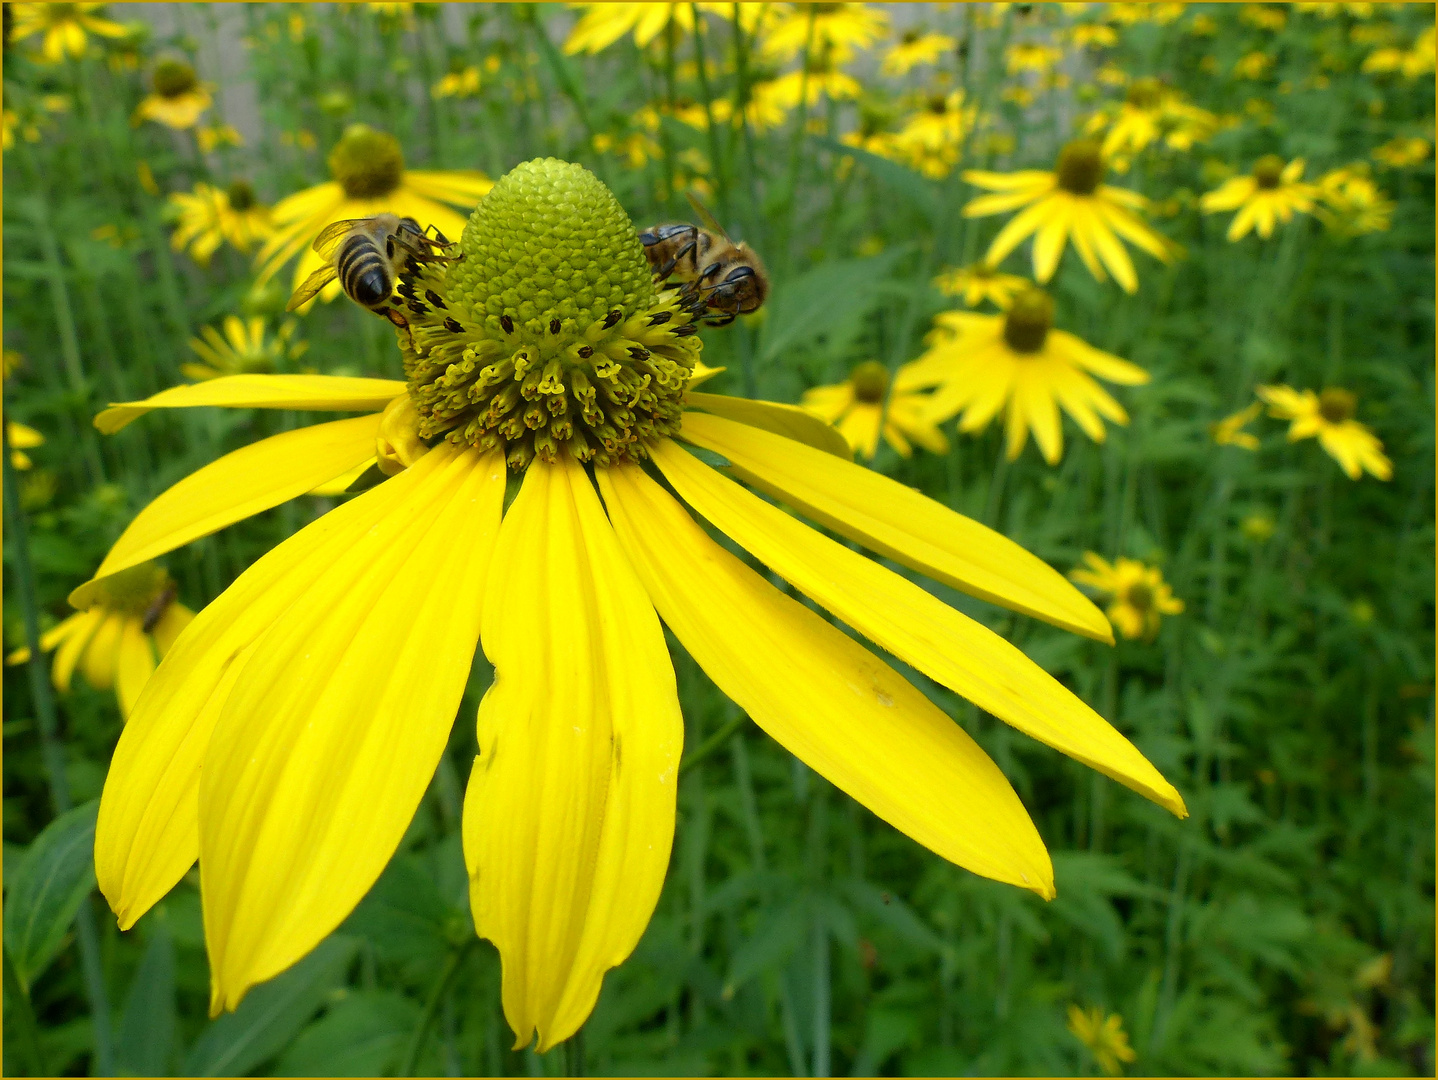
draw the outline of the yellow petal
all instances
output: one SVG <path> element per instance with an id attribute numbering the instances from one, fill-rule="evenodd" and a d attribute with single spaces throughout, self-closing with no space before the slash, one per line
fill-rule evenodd
<path id="1" fill-rule="evenodd" d="M 70 603 L 80 608 L 94 601 L 98 580 L 139 564 L 304 493 L 374 454 L 380 419 L 379 413 L 287 431 L 236 450 L 186 477 L 161 494 L 140 512 L 113 546 L 91 581 L 71 592 Z"/>
<path id="2" fill-rule="evenodd" d="M 84 651 L 80 665 L 87 682 L 96 689 L 105 690 L 113 687 L 121 634 L 126 620 L 124 616 L 116 611 L 105 615 Z"/>
<path id="3" fill-rule="evenodd" d="M 1055 196 L 1053 212 L 1035 234 L 1032 252 L 1035 280 L 1041 283 L 1047 282 L 1056 270 L 1063 252 L 1073 218 L 1079 209 L 1072 198 L 1059 199 Z"/>
<path id="4" fill-rule="evenodd" d="M 554 466 L 534 465 L 505 519 L 495 558 L 507 571 L 491 576 L 485 599 L 483 641 L 497 674 L 478 712 L 479 749 L 465 803 L 464 839 L 476 928 L 499 948 L 503 964 L 503 1006 L 521 1048 L 538 1032 L 540 1053 L 573 1034 L 593 1009 L 606 970 L 621 963 L 635 947 L 657 902 L 669 860 L 683 728 L 673 671 L 657 615 L 618 544 L 583 467 L 568 461 Z"/>
<path id="5" fill-rule="evenodd" d="M 651 451 L 656 464 L 681 498 L 742 547 L 846 623 L 915 668 L 1023 732 L 1099 770 L 1183 816 L 1181 797 L 1127 739 L 1009 642 L 878 563 L 820 534 L 697 460 L 671 440 L 654 443 Z"/>
<path id="6" fill-rule="evenodd" d="M 162 660 L 182 631 L 195 617 L 195 613 L 180 603 L 171 603 L 154 626 L 151 633 L 156 652 Z"/>
<path id="7" fill-rule="evenodd" d="M 795 440 L 846 460 L 852 460 L 852 452 L 849 444 L 835 428 L 803 407 L 785 404 L 690 391 L 685 398 L 686 405 Z"/>
<path id="8" fill-rule="evenodd" d="M 353 467 L 331 480 L 325 482 L 310 490 L 308 494 L 315 496 L 337 496 L 346 492 L 350 485 L 376 463 L 377 458 L 373 456 Z"/>
<path id="9" fill-rule="evenodd" d="M 118 742 L 100 803 L 95 852 L 98 885 L 126 930 L 177 882 L 198 856 L 198 785 L 201 766 L 221 706 L 248 655 L 246 651 L 324 570 L 389 520 L 392 508 L 410 511 L 427 508 L 406 498 L 423 461 L 414 469 L 374 488 L 320 518 L 259 559 L 181 631 L 143 691 Z"/>
<path id="10" fill-rule="evenodd" d="M 379 379 L 314 375 L 277 375 L 246 374 L 222 377 L 194 385 L 173 387 L 141 401 L 113 405 L 96 416 L 95 427 L 105 434 L 114 433 L 153 409 L 207 406 L 338 411 L 377 411 L 406 390 L 403 382 Z"/>
<path id="11" fill-rule="evenodd" d="M 505 468 L 502 455 L 444 443 L 408 472 L 410 497 L 312 580 L 305 592 L 267 629 L 225 703 L 204 759 L 198 792 L 201 892 L 212 979 L 211 1012 L 235 1007 L 250 987 L 288 968 L 334 930 L 366 893 L 398 846 L 435 771 L 465 686 L 479 635 L 481 597 L 503 501 Z"/>
<path id="12" fill-rule="evenodd" d="M 76 630 L 85 618 L 86 612 L 76 612 L 40 636 L 39 645 L 42 653 L 50 651 L 67 638 Z M 8 666 L 27 662 L 30 656 L 30 649 L 26 646 L 13 651 L 4 660 Z"/>
<path id="13" fill-rule="evenodd" d="M 52 669 L 52 682 L 61 694 L 68 692 L 74 669 L 89 642 L 105 618 L 106 612 L 99 607 L 83 612 L 71 631 L 57 650 Z"/>
<path id="14" fill-rule="evenodd" d="M 119 644 L 116 674 L 116 689 L 122 716 L 128 718 L 141 691 L 155 669 L 154 653 L 148 636 L 144 630 L 142 621 L 137 617 L 129 617 L 124 622 Z"/>
<path id="15" fill-rule="evenodd" d="M 945 858 L 982 875 L 1053 896 L 1051 861 L 1031 821 L 1003 774 L 965 732 L 887 665 L 799 602 L 784 595 L 707 536 L 674 499 L 635 465 L 621 465 L 598 471 L 598 479 L 620 542 L 664 621 L 714 682 L 769 734 L 823 776 L 892 825 Z"/>
<path id="16" fill-rule="evenodd" d="M 886 556 L 974 596 L 1017 610 L 1100 641 L 1113 641 L 1110 626 L 1100 611 L 1059 573 L 1011 540 L 882 475 L 785 439 L 719 418 L 693 413 L 684 415 L 682 437 L 724 456 L 743 480 L 796 507 L 821 524 Z"/>

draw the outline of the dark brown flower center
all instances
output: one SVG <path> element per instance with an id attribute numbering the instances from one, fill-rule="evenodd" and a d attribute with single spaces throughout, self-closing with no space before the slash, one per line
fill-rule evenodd
<path id="1" fill-rule="evenodd" d="M 1332 424 L 1338 424 L 1350 419 L 1356 414 L 1356 396 L 1349 391 L 1338 388 L 1329 388 L 1322 391 L 1319 397 L 1319 411 L 1324 420 Z"/>
<path id="2" fill-rule="evenodd" d="M 1146 613 L 1152 609 L 1154 602 L 1154 592 L 1152 588 L 1147 582 L 1139 581 L 1130 585 L 1126 592 L 1126 600 L 1129 605 L 1141 613 Z"/>
<path id="3" fill-rule="evenodd" d="M 1091 195 L 1100 184 L 1104 172 L 1100 144 L 1095 140 L 1081 139 L 1068 142 L 1060 152 L 1056 171 L 1059 186 L 1064 190 L 1077 195 Z"/>
<path id="4" fill-rule="evenodd" d="M 247 180 L 240 179 L 232 182 L 227 189 L 227 196 L 231 209 L 240 213 L 244 213 L 253 207 L 256 202 L 254 190 Z"/>
<path id="5" fill-rule="evenodd" d="M 175 98 L 194 90 L 198 84 L 198 79 L 192 67 L 182 61 L 169 59 L 160 61 L 156 66 L 153 75 L 153 85 L 156 93 L 165 98 Z"/>
<path id="6" fill-rule="evenodd" d="M 856 366 L 851 372 L 849 380 L 853 387 L 856 400 L 870 404 L 882 403 L 888 388 L 889 374 L 886 366 L 877 361 L 867 361 Z"/>
<path id="7" fill-rule="evenodd" d="M 1053 300 L 1043 289 L 1030 288 L 1017 295 L 1005 316 L 1003 336 L 1008 345 L 1016 352 L 1029 354 L 1039 352 L 1043 347 L 1053 321 Z"/>
<path id="8" fill-rule="evenodd" d="M 1282 173 L 1285 166 L 1283 159 L 1277 155 L 1270 154 L 1262 157 L 1255 163 L 1252 174 L 1259 188 L 1267 190 L 1275 189 L 1280 185 Z"/>

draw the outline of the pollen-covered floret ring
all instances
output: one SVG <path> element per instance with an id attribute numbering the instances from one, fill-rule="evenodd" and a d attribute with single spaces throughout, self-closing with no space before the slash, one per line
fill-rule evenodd
<path id="1" fill-rule="evenodd" d="M 632 222 L 602 182 L 580 166 L 545 158 L 516 167 L 478 204 L 451 259 L 410 263 L 401 274 L 395 306 L 409 324 L 398 332 L 411 399 L 419 415 L 419 436 L 502 450 L 511 469 L 523 470 L 536 458 L 551 463 L 565 450 L 578 460 L 602 465 L 645 458 L 644 440 L 678 433 L 684 390 L 700 351 L 695 322 L 703 302 L 676 289 L 658 291 Z"/>

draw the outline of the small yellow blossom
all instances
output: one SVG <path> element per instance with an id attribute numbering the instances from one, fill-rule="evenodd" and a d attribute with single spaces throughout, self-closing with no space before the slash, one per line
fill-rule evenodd
<path id="1" fill-rule="evenodd" d="M 1005 63 L 1007 72 L 1011 75 L 1029 71 L 1041 74 L 1047 72 L 1062 59 L 1063 53 L 1059 47 L 1031 42 L 1011 44 L 1005 52 Z"/>
<path id="2" fill-rule="evenodd" d="M 1069 40 L 1078 48 L 1107 48 L 1116 45 L 1118 41 L 1118 35 L 1112 27 L 1102 24 L 1083 23 L 1073 26 L 1068 33 Z"/>
<path id="3" fill-rule="evenodd" d="M 200 82 L 194 70 L 189 64 L 177 59 L 165 59 L 156 64 L 152 78 L 153 92 L 140 102 L 131 121 L 137 125 L 146 119 L 179 130 L 194 127 L 200 117 L 212 104 L 213 85 Z"/>
<path id="4" fill-rule="evenodd" d="M 227 242 L 243 253 L 272 232 L 271 210 L 259 202 L 248 181 L 235 180 L 224 190 L 202 182 L 196 184 L 193 193 L 176 192 L 168 198 L 178 214 L 178 226 L 172 238 L 172 249 L 179 251 L 189 248 L 189 255 L 201 266 L 207 266 L 211 257 L 221 244 Z"/>
<path id="5" fill-rule="evenodd" d="M 1240 78 L 1252 80 L 1262 79 L 1273 65 L 1274 61 L 1272 55 L 1259 51 L 1254 51 L 1246 54 L 1237 61 L 1233 68 L 1234 74 Z"/>
<path id="6" fill-rule="evenodd" d="M 1428 162 L 1432 157 L 1432 147 L 1427 139 L 1413 136 L 1395 138 L 1375 149 L 1372 153 L 1373 158 L 1392 168 L 1405 168 Z"/>
<path id="7" fill-rule="evenodd" d="M 1435 29 L 1431 24 L 1419 36 L 1410 49 L 1387 47 L 1375 51 L 1361 64 L 1364 72 L 1381 74 L 1400 73 L 1407 79 L 1416 79 L 1435 72 Z"/>
<path id="8" fill-rule="evenodd" d="M 643 132 L 634 132 L 621 136 L 600 131 L 593 136 L 592 145 L 597 152 L 612 154 L 624 160 L 629 167 L 635 169 L 641 168 L 649 161 L 662 156 L 662 146 L 649 135 Z"/>
<path id="9" fill-rule="evenodd" d="M 23 471 L 32 469 L 32 461 L 24 451 L 43 445 L 46 441 L 42 433 L 27 425 L 16 422 L 6 422 L 6 433 L 11 452 L 11 463 L 15 469 Z"/>
<path id="10" fill-rule="evenodd" d="M 1068 1010 L 1068 1028 L 1090 1051 L 1096 1061 L 1106 1074 L 1114 1076 L 1122 1075 L 1122 1064 L 1134 1061 L 1136 1054 L 1129 1044 L 1127 1033 L 1123 1029 L 1121 1016 L 1116 1013 L 1106 1016 L 1100 1007 L 1084 1010 L 1072 1003 Z M 1121 564 L 1131 561 L 1120 559 Z"/>
<path id="11" fill-rule="evenodd" d="M 988 261 L 980 260 L 965 267 L 948 270 L 934 279 L 934 285 L 946 295 L 962 296 L 966 307 L 978 307 L 986 300 L 1003 310 L 1007 309 L 1016 295 L 1032 285 L 1024 277 L 998 272 Z"/>
<path id="12" fill-rule="evenodd" d="M 1275 32 L 1281 31 L 1287 25 L 1287 13 L 1279 5 L 1263 4 L 1244 4 L 1240 12 L 1240 19 L 1247 24 L 1263 29 Z"/>
<path id="13" fill-rule="evenodd" d="M 1305 160 L 1298 158 L 1286 164 L 1276 155 L 1269 154 L 1257 160 L 1251 174 L 1232 178 L 1217 189 L 1202 196 L 1200 206 L 1205 214 L 1238 209 L 1227 232 L 1228 241 L 1236 242 L 1254 228 L 1265 239 L 1271 236 L 1276 222 L 1288 223 L 1295 213 L 1311 213 L 1319 191 L 1313 184 L 1301 182 Z"/>
<path id="14" fill-rule="evenodd" d="M 1119 633 L 1127 639 L 1154 640 L 1163 616 L 1182 613 L 1185 606 L 1183 601 L 1174 597 L 1169 585 L 1163 581 L 1161 569 L 1138 560 L 1121 557 L 1111 564 L 1093 551 L 1084 554 L 1085 567 L 1072 570 L 1069 575 L 1072 580 L 1090 587 L 1110 601 L 1106 613 Z M 1109 1019 L 1121 1033 L 1121 1023 L 1115 1015 Z"/>
<path id="15" fill-rule="evenodd" d="M 905 33 L 901 40 L 890 48 L 885 55 L 881 67 L 881 73 L 891 77 L 903 77 L 916 67 L 923 65 L 933 65 L 946 53 L 953 51 L 957 45 L 956 39 L 949 35 L 934 32 L 922 33 L 912 30 Z"/>
<path id="16" fill-rule="evenodd" d="M 1276 523 L 1270 514 L 1262 512 L 1254 512 L 1244 517 L 1240 524 L 1240 530 L 1246 538 L 1256 543 L 1263 543 L 1272 537 L 1276 530 Z"/>
<path id="17" fill-rule="evenodd" d="M 1392 463 L 1383 453 L 1381 441 L 1364 425 L 1355 419 L 1357 400 L 1353 392 L 1332 386 L 1317 394 L 1310 390 L 1296 391 L 1291 386 L 1258 386 L 1258 395 L 1268 404 L 1271 417 L 1292 421 L 1287 437 L 1290 442 L 1317 437 L 1321 446 L 1335 460 L 1350 479 L 1359 480 L 1365 470 L 1383 482 L 1392 478 Z"/>
<path id="18" fill-rule="evenodd" d="M 1219 445 L 1230 445 L 1251 451 L 1258 450 L 1259 442 L 1257 437 L 1243 429 L 1258 416 L 1262 409 L 1261 402 L 1254 402 L 1243 409 L 1211 425 L 1210 430 L 1214 442 Z"/>
<path id="19" fill-rule="evenodd" d="M 811 388 L 802 395 L 801 406 L 837 427 L 853 451 L 872 461 L 876 453 L 881 432 L 889 445 L 903 457 L 911 457 L 913 442 L 935 454 L 948 453 L 949 442 L 929 415 L 929 393 L 897 389 L 889 393 L 890 376 L 886 366 L 876 361 L 869 361 L 856 366 L 844 383 Z"/>
<path id="20" fill-rule="evenodd" d="M 479 93 L 481 81 L 480 71 L 477 66 L 470 65 L 457 71 L 452 71 L 435 83 L 431 90 L 432 96 L 437 99 L 452 97 L 473 97 Z"/>
<path id="21" fill-rule="evenodd" d="M 239 147 L 244 145 L 243 137 L 233 126 L 226 124 L 218 124 L 211 126 L 205 126 L 197 128 L 196 137 L 199 148 L 204 153 L 210 153 L 221 146 L 230 146 Z"/>
<path id="22" fill-rule="evenodd" d="M 45 63 L 61 63 L 66 57 L 79 58 L 86 54 L 89 33 L 111 38 L 124 38 L 128 32 L 124 26 L 98 16 L 96 12 L 106 5 L 99 3 L 35 3 L 10 3 L 10 12 L 14 20 L 10 32 L 10 42 L 18 42 L 38 34 L 43 34 L 40 57 Z"/>
<path id="23" fill-rule="evenodd" d="M 778 22 L 763 41 L 763 54 L 781 62 L 792 60 L 804 52 L 807 42 L 810 55 L 825 58 L 833 63 L 842 64 L 851 61 L 858 51 L 867 50 L 887 32 L 889 19 L 885 12 L 865 3 L 817 3 L 794 5 L 790 13 Z"/>
<path id="24" fill-rule="evenodd" d="M 308 342 L 292 340 L 299 325 L 295 319 L 286 319 L 273 339 L 267 339 L 265 319 L 258 316 L 243 320 L 234 315 L 227 315 L 223 322 L 224 333 L 211 326 L 202 327 L 199 337 L 190 338 L 190 347 L 205 363 L 187 363 L 180 365 L 181 372 L 189 378 L 201 381 L 232 375 L 269 374 L 282 369 L 282 361 L 298 359 L 307 350 Z"/>
<path id="25" fill-rule="evenodd" d="M 1347 237 L 1389 229 L 1395 205 L 1373 181 L 1366 165 L 1351 165 L 1332 170 L 1319 179 L 1317 186 L 1324 205 L 1315 208 L 1314 212 L 1334 234 Z"/>

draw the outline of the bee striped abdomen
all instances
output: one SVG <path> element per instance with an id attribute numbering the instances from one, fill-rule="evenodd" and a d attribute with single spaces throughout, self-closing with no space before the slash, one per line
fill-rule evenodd
<path id="1" fill-rule="evenodd" d="M 376 243 L 369 236 L 357 235 L 350 238 L 339 255 L 336 266 L 342 287 L 347 295 L 356 302 L 368 308 L 381 303 L 389 297 L 394 285 L 388 262 Z"/>

